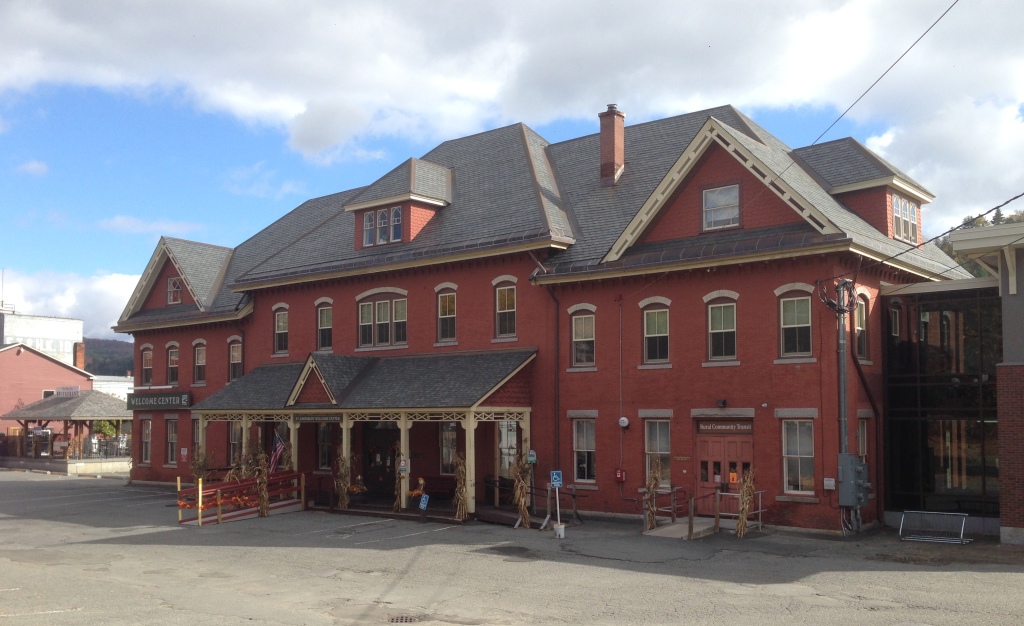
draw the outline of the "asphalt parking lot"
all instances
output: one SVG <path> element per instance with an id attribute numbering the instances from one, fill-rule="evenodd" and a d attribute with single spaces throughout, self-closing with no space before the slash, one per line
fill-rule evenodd
<path id="1" fill-rule="evenodd" d="M 638 523 L 589 520 L 568 530 L 564 541 L 550 533 L 473 523 L 461 527 L 318 512 L 302 512 L 199 528 L 178 526 L 173 489 L 154 485 L 125 485 L 123 480 L 71 478 L 0 470 L 0 624 L 372 624 L 395 623 L 498 624 L 538 623 L 797 624 L 1021 624 L 1024 620 L 1024 550 L 982 539 L 966 546 L 903 543 L 888 529 L 845 539 L 767 529 L 740 540 L 726 533 L 693 542 L 641 536 Z"/>

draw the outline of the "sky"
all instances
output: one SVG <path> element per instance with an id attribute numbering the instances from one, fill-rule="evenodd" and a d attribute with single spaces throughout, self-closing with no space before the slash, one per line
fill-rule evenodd
<path id="1" fill-rule="evenodd" d="M 809 146 L 948 9 L 953 0 L 790 0 L 778 3 L 737 0 L 670 2 L 514 2 L 394 0 L 388 3 L 310 0 L 229 2 L 0 0 L 0 300 L 23 313 L 84 319 L 86 337 L 126 339 L 111 332 L 162 234 L 234 247 L 305 200 L 370 183 L 409 157 L 422 155 L 442 141 L 522 121 L 553 142 L 597 132 L 597 114 L 613 102 L 626 114 L 626 125 L 732 103 L 792 147 Z M 1024 4 L 1013 0 L 961 0 L 820 142 L 852 135 L 937 195 L 923 211 L 926 235 L 933 236 L 1024 191 Z M 1005 212 L 1024 209 L 1020 200 Z"/>

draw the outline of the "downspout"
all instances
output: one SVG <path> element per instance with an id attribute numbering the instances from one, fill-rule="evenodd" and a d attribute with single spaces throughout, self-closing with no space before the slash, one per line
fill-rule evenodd
<path id="1" fill-rule="evenodd" d="M 554 421 L 553 433 L 554 441 L 554 470 L 561 470 L 560 455 L 560 347 L 561 340 L 559 328 L 560 316 L 560 302 L 549 284 L 546 289 L 555 305 L 554 324 L 555 343 L 554 348 Z"/>

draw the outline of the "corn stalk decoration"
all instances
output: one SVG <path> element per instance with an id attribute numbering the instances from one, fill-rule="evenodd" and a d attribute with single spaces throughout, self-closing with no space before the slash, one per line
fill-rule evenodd
<path id="1" fill-rule="evenodd" d="M 513 496 L 513 502 L 517 508 L 522 521 L 521 528 L 529 529 L 531 523 L 529 510 L 528 506 L 529 502 L 529 478 L 532 467 L 526 462 L 526 458 L 524 454 L 520 453 L 515 458 L 511 468 L 511 473 L 514 481 Z"/>
<path id="2" fill-rule="evenodd" d="M 258 517 L 266 517 L 269 515 L 269 497 L 268 490 L 269 460 L 262 448 L 258 447 L 255 457 L 256 466 L 257 488 Z"/>
<path id="3" fill-rule="evenodd" d="M 645 526 L 646 530 L 652 530 L 657 527 L 657 512 L 656 497 L 657 491 L 661 484 L 661 475 L 662 469 L 659 457 L 654 457 L 651 462 L 646 487 L 646 505 Z"/>
<path id="4" fill-rule="evenodd" d="M 344 450 L 343 446 L 339 444 L 336 456 L 335 485 L 338 496 L 338 508 L 343 509 L 347 509 L 349 505 L 349 491 L 351 484 L 351 462 L 349 458 L 343 454 Z"/>
<path id="5" fill-rule="evenodd" d="M 402 480 L 403 476 L 400 469 L 402 458 L 401 454 L 397 454 L 395 460 L 395 500 L 393 506 L 393 511 L 397 512 L 401 511 L 403 500 Z"/>
<path id="6" fill-rule="evenodd" d="M 742 477 L 739 507 L 739 514 L 736 529 L 736 537 L 741 538 L 746 534 L 747 528 L 748 515 L 752 506 L 755 489 L 754 482 L 754 469 L 750 468 Z"/>
<path id="7" fill-rule="evenodd" d="M 456 487 L 453 501 L 454 507 L 454 515 L 455 519 L 461 521 L 468 518 L 467 501 L 466 467 L 465 458 L 461 453 L 457 453 L 454 458 L 455 464 Z"/>
<path id="8" fill-rule="evenodd" d="M 207 484 L 210 475 L 209 460 L 205 452 L 198 451 L 193 453 L 189 462 L 189 468 L 193 476 L 194 483 L 197 484 L 200 479 Z"/>

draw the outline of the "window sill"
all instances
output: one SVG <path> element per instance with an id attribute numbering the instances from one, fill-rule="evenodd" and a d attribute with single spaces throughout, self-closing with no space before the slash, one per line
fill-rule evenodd
<path id="1" fill-rule="evenodd" d="M 408 349 L 408 344 L 403 344 L 401 345 L 375 346 L 361 347 L 354 350 L 356 352 L 363 352 L 382 351 L 395 350 Z"/>
<path id="2" fill-rule="evenodd" d="M 595 372 L 599 370 L 596 366 L 581 366 L 577 367 L 571 367 L 564 370 L 569 373 L 588 372 Z"/>
<path id="3" fill-rule="evenodd" d="M 582 491 L 599 491 L 599 487 L 595 484 L 590 482 L 584 483 L 577 482 L 568 485 L 567 487 L 571 490 Z"/>
<path id="4" fill-rule="evenodd" d="M 324 353 L 329 354 L 333 352 L 333 347 L 325 347 L 323 348 L 319 348 L 315 351 L 318 353 Z"/>
<path id="5" fill-rule="evenodd" d="M 201 383 L 194 383 L 190 386 L 193 388 L 200 387 L 205 387 L 208 385 L 204 382 L 199 382 Z"/>
<path id="6" fill-rule="evenodd" d="M 702 363 L 702 367 L 733 367 L 740 366 L 741 362 L 737 360 L 724 360 L 720 361 L 711 361 Z"/>
<path id="7" fill-rule="evenodd" d="M 164 464 L 162 467 L 164 468 L 171 469 L 177 468 L 177 464 Z"/>
<path id="8" fill-rule="evenodd" d="M 810 496 L 794 496 L 776 496 L 775 499 L 778 502 L 806 503 L 807 504 L 818 504 L 820 501 L 818 497 Z"/>
<path id="9" fill-rule="evenodd" d="M 151 467 L 151 464 L 149 463 L 139 463 L 138 467 L 143 467 L 147 468 Z"/>
<path id="10" fill-rule="evenodd" d="M 289 356 L 287 352 L 283 353 L 275 353 L 271 355 L 271 358 L 286 358 Z"/>
<path id="11" fill-rule="evenodd" d="M 672 369 L 672 364 L 668 363 L 650 363 L 648 364 L 642 364 L 637 366 L 637 370 L 649 370 L 668 369 Z"/>
<path id="12" fill-rule="evenodd" d="M 435 347 L 442 347 L 457 346 L 459 345 L 458 341 L 444 341 L 440 342 L 437 342 L 432 345 Z"/>
<path id="13" fill-rule="evenodd" d="M 858 361 L 860 365 L 865 366 L 873 366 L 873 362 L 870 360 L 862 359 L 858 358 Z"/>
<path id="14" fill-rule="evenodd" d="M 332 471 L 329 469 L 320 468 L 322 469 L 320 469 L 312 471 L 313 475 L 322 475 L 327 476 L 332 475 Z"/>
<path id="15" fill-rule="evenodd" d="M 816 363 L 817 359 L 814 357 L 785 357 L 774 360 L 773 364 L 805 364 Z"/>
<path id="16" fill-rule="evenodd" d="M 500 337 L 492 339 L 490 343 L 501 343 L 518 342 L 518 336 L 511 336 L 509 337 Z"/>

